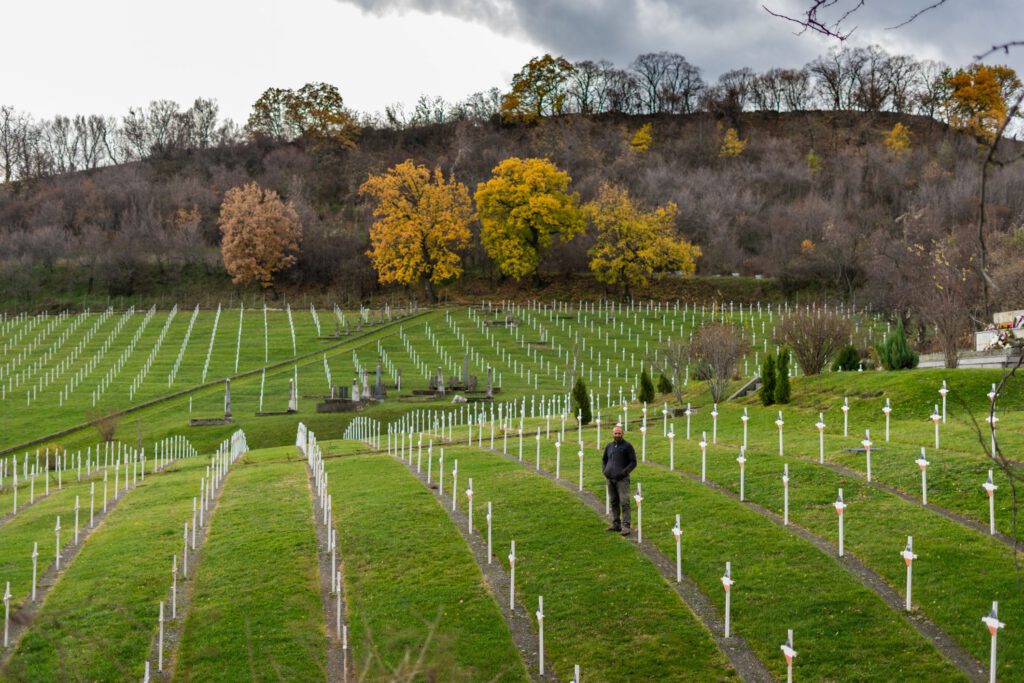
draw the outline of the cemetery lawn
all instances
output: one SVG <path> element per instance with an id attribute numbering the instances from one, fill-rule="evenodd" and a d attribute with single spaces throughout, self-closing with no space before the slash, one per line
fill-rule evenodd
<path id="1" fill-rule="evenodd" d="M 572 493 L 502 457 L 462 447 L 446 448 L 446 475 L 450 484 L 451 461 L 458 457 L 460 493 L 471 476 L 478 510 L 485 510 L 487 501 L 493 501 L 493 539 L 496 556 L 507 567 L 511 539 L 516 541 L 516 591 L 534 618 L 539 596 L 544 596 L 545 649 L 559 677 L 571 675 L 574 664 L 580 664 L 585 679 L 606 681 L 671 680 L 702 681 L 735 680 L 735 672 L 703 626 L 654 567 L 625 538 L 605 531 L 606 523 L 580 504 Z M 465 506 L 465 495 L 459 495 L 460 505 Z"/>
<path id="2" fill-rule="evenodd" d="M 325 459 L 333 505 L 353 657 L 358 672 L 373 677 L 396 671 L 411 672 L 406 660 L 414 661 L 424 654 L 422 672 L 439 681 L 527 681 L 529 677 L 506 624 L 463 538 L 433 496 L 401 463 L 378 454 Z M 342 450 L 353 441 L 322 445 L 329 451 Z M 429 633 L 431 637 L 426 653 L 420 653 Z"/>
<path id="3" fill-rule="evenodd" d="M 172 555 L 181 549 L 184 522 L 191 519 L 192 497 L 199 494 L 199 483 L 209 459 L 200 456 L 176 463 L 159 476 L 149 477 L 112 510 L 56 584 L 2 674 L 9 681 L 101 681 L 131 679 L 141 680 L 157 624 L 159 604 L 169 593 Z"/>
<path id="4" fill-rule="evenodd" d="M 778 649 L 792 627 L 799 656 L 794 667 L 800 679 L 857 681 L 880 680 L 889 677 L 943 681 L 963 681 L 963 676 L 908 624 L 868 589 L 811 544 L 795 536 L 737 502 L 674 473 L 640 463 L 630 480 L 634 491 L 642 483 L 644 540 L 653 543 L 665 556 L 675 561 L 674 515 L 681 514 L 682 567 L 724 614 L 724 593 L 720 581 L 727 560 L 733 563 L 732 629 L 744 638 L 778 678 L 785 679 L 785 662 Z M 600 452 L 589 449 L 584 459 L 584 487 L 603 501 L 606 481 L 601 472 Z M 561 473 L 575 491 L 579 469 L 575 449 L 563 448 Z M 542 440 L 541 468 L 554 473 L 556 457 L 553 442 Z M 631 501 L 634 528 L 637 524 L 635 501 Z M 890 657 L 893 652 L 900 652 L 899 662 Z M 676 465 L 680 463 L 680 448 L 676 448 Z M 648 459 L 651 455 L 651 442 L 648 438 Z M 533 457 L 525 465 L 533 469 Z M 505 460 L 500 454 L 486 456 Z"/>
<path id="5" fill-rule="evenodd" d="M 326 680 L 326 638 L 320 593 L 318 552 L 304 459 L 296 457 L 294 448 L 283 447 L 249 452 L 232 470 L 213 515 L 201 557 L 174 670 L 174 679 L 183 681 Z"/>
<path id="6" fill-rule="evenodd" d="M 0 581 L 10 581 L 12 594 L 11 607 L 12 613 L 31 597 L 32 561 L 33 543 L 38 543 L 38 577 L 42 576 L 55 558 L 55 528 L 57 516 L 61 519 L 62 548 L 74 540 L 75 496 L 79 495 L 79 525 L 80 539 L 89 532 L 90 483 L 96 481 L 95 515 L 102 512 L 103 492 L 102 471 L 93 474 L 93 479 L 83 478 L 82 482 L 76 482 L 77 471 L 69 471 L 63 490 L 57 490 L 55 476 L 49 496 L 19 511 L 16 515 L 0 526 Z M 113 503 L 114 478 L 111 466 L 108 485 L 108 506 Z M 28 503 L 28 487 L 22 490 L 19 483 L 19 506 Z M 37 495 L 41 495 L 43 483 L 41 476 L 35 485 Z M 159 479 L 163 474 L 149 474 L 146 479 Z M 132 496 L 135 488 L 124 494 L 122 488 L 122 495 Z M 0 500 L 9 501 L 9 496 Z"/>

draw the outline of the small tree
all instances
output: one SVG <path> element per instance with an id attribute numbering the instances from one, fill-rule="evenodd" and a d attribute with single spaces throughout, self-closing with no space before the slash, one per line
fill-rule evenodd
<path id="1" fill-rule="evenodd" d="M 789 347 L 806 375 L 815 375 L 820 373 L 830 358 L 834 356 L 850 336 L 850 323 L 847 319 L 831 312 L 803 310 L 786 315 L 778 324 L 778 338 L 781 343 Z"/>
<path id="2" fill-rule="evenodd" d="M 87 412 L 86 416 L 88 420 L 97 431 L 102 441 L 107 442 L 113 441 L 118 425 L 120 418 L 120 414 L 113 409 L 106 413 L 95 411 Z"/>
<path id="3" fill-rule="evenodd" d="M 735 374 L 738 363 L 746 353 L 749 347 L 735 327 L 727 324 L 716 323 L 701 327 L 695 334 L 689 348 L 689 358 L 697 365 L 696 376 L 707 383 L 713 401 L 718 402 L 723 400 L 730 380 Z"/>
<path id="4" fill-rule="evenodd" d="M 902 321 L 898 321 L 896 328 L 890 332 L 882 344 L 877 345 L 876 349 L 881 365 L 887 370 L 911 369 L 917 366 L 919 359 L 918 354 L 911 349 L 906 337 Z"/>
<path id="5" fill-rule="evenodd" d="M 262 189 L 254 182 L 227 191 L 220 210 L 219 224 L 222 235 L 221 251 L 226 269 L 235 284 L 259 283 L 263 288 L 272 288 L 275 274 L 295 264 L 302 232 L 298 216 L 290 203 L 285 204 L 274 191 Z"/>
<path id="6" fill-rule="evenodd" d="M 579 423 L 583 425 L 589 424 L 592 420 L 592 415 L 589 394 L 585 383 L 582 376 L 577 378 L 572 391 L 572 395 L 573 405 L 579 417 Z"/>
<path id="7" fill-rule="evenodd" d="M 639 390 L 638 399 L 643 403 L 649 403 L 653 402 L 655 396 L 654 385 L 645 368 L 641 373 L 639 380 Z"/>
<path id="8" fill-rule="evenodd" d="M 789 375 L 790 355 L 788 348 L 784 347 L 779 352 L 776 370 L 777 370 L 777 379 L 774 394 L 775 403 L 786 404 L 790 401 L 791 392 Z"/>
<path id="9" fill-rule="evenodd" d="M 668 394 L 673 391 L 673 387 L 672 383 L 666 375 L 662 371 L 659 375 L 657 386 L 658 393 L 663 394 Z"/>
<path id="10" fill-rule="evenodd" d="M 855 346 L 848 344 L 839 351 L 831 367 L 833 372 L 842 371 L 857 371 L 860 366 L 860 355 Z"/>
<path id="11" fill-rule="evenodd" d="M 772 405 L 775 401 L 776 371 L 776 367 L 774 355 L 770 354 L 766 354 L 762 362 L 761 375 L 761 386 L 759 390 L 759 396 L 763 405 L 766 406 Z"/>
<path id="12" fill-rule="evenodd" d="M 690 354 L 689 347 L 685 341 L 677 340 L 668 343 L 664 351 L 664 359 L 665 367 L 676 402 L 682 405 L 683 399 L 684 380 L 689 362 Z"/>

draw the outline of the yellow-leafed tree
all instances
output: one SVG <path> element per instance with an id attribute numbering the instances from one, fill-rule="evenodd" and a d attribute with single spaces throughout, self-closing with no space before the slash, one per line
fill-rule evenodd
<path id="1" fill-rule="evenodd" d="M 567 84 L 575 69 L 572 64 L 563 58 L 545 54 L 544 56 L 533 58 L 513 77 L 511 91 L 501 97 L 501 118 L 506 122 L 535 123 L 543 117 L 562 113 L 568 96 Z"/>
<path id="2" fill-rule="evenodd" d="M 531 274 L 539 285 L 538 267 L 543 254 L 553 246 L 556 239 L 566 242 L 584 231 L 585 222 L 577 194 L 569 192 L 570 176 L 545 159 L 508 158 L 492 170 L 492 178 L 479 186 L 474 196 L 481 225 L 481 241 L 486 251 L 502 273 L 519 280 Z"/>
<path id="3" fill-rule="evenodd" d="M 739 138 L 738 131 L 734 128 L 729 128 L 724 135 L 719 152 L 719 157 L 737 157 L 741 155 L 747 146 L 748 142 Z"/>
<path id="4" fill-rule="evenodd" d="M 467 187 L 451 178 L 446 179 L 439 168 L 432 172 L 426 167 L 408 160 L 377 175 L 373 175 L 360 187 L 360 193 L 372 196 L 377 201 L 373 214 L 377 218 L 370 231 L 371 249 L 367 252 L 382 284 L 395 283 L 410 285 L 421 283 L 430 302 L 436 302 L 435 286 L 460 277 L 462 273 L 461 254 L 468 248 L 471 238 L 470 223 L 473 218 L 472 205 Z"/>
<path id="5" fill-rule="evenodd" d="M 625 189 L 606 183 L 601 186 L 595 200 L 585 205 L 585 213 L 596 229 L 596 242 L 589 252 L 591 258 L 590 267 L 598 281 L 607 285 L 622 285 L 624 297 L 629 297 L 632 286 L 646 286 L 651 278 L 668 271 L 676 271 L 688 276 L 695 272 L 696 262 L 701 253 L 700 248 L 677 235 L 675 225 L 678 214 L 678 207 L 671 202 L 652 211 L 644 211 L 634 202 Z"/>
<path id="6" fill-rule="evenodd" d="M 909 129 L 901 123 L 897 122 L 885 138 L 885 146 L 893 155 L 898 157 L 909 151 L 911 147 L 911 141 Z"/>
<path id="7" fill-rule="evenodd" d="M 290 202 L 286 204 L 274 191 L 261 189 L 255 181 L 244 186 L 231 189 L 226 194 L 221 206 L 218 223 L 222 234 L 221 250 L 226 269 L 236 284 L 259 283 L 263 288 L 272 289 L 276 274 L 294 264 L 300 249 L 302 230 L 298 216 Z"/>
<path id="8" fill-rule="evenodd" d="M 631 149 L 638 153 L 643 153 L 648 151 L 653 141 L 652 128 L 652 123 L 646 123 L 637 130 L 632 136 L 630 140 L 630 145 Z"/>

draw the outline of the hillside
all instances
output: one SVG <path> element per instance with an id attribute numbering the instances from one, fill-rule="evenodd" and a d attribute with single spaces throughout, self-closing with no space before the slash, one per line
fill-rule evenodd
<path id="1" fill-rule="evenodd" d="M 0 186 L 0 273 L 6 284 L 0 306 L 12 310 L 121 301 L 200 302 L 259 295 L 232 287 L 219 257 L 217 215 L 225 191 L 254 179 L 294 203 L 304 226 L 303 250 L 298 263 L 282 277 L 281 293 L 352 304 L 370 297 L 406 297 L 404 289 L 381 289 L 366 256 L 371 207 L 357 192 L 365 177 L 406 159 L 441 168 L 474 190 L 505 157 L 547 157 L 573 177 L 572 189 L 586 202 L 604 181 L 615 182 L 650 207 L 673 201 L 680 207 L 679 230 L 702 248 L 698 276 L 758 275 L 777 280 L 767 293 L 759 282 L 746 295 L 729 286 L 736 299 L 773 298 L 799 291 L 818 296 L 838 296 L 899 311 L 912 310 L 904 280 L 915 277 L 912 247 L 951 236 L 962 244 L 971 237 L 976 219 L 980 170 L 977 141 L 931 119 L 892 113 L 826 112 L 755 112 L 728 118 L 711 114 L 637 116 L 616 114 L 551 117 L 534 126 L 506 126 L 474 120 L 403 129 L 364 129 L 353 150 L 328 150 L 297 143 L 249 143 L 160 155 L 138 162 Z M 1015 275 L 1012 234 L 1024 212 L 1024 199 L 1017 192 L 1024 168 L 1011 166 L 991 173 L 988 190 L 990 270 L 1008 283 L 997 294 L 999 304 L 1018 305 L 1022 279 Z M 522 293 L 514 282 L 502 283 L 476 239 L 466 258 L 466 280 L 441 289 L 448 300 L 464 300 L 488 292 Z M 542 266 L 547 283 L 563 285 L 551 295 L 573 296 L 572 280 L 587 271 L 588 235 L 554 249 Z M 897 121 L 910 128 L 911 150 L 896 156 L 882 143 Z M 749 145 L 736 159 L 719 157 L 723 132 L 732 126 Z M 628 145 L 631 135 L 645 123 L 652 124 L 653 140 L 648 152 L 638 153 Z M 728 296 L 713 284 L 680 290 L 700 298 Z"/>

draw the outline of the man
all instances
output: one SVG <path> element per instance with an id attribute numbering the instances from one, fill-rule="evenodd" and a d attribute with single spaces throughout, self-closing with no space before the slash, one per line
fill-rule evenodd
<path id="1" fill-rule="evenodd" d="M 606 446 L 602 459 L 603 473 L 606 478 L 613 521 L 607 531 L 617 531 L 626 536 L 630 535 L 631 519 L 630 496 L 630 474 L 637 466 L 636 454 L 632 445 L 624 440 L 622 426 L 617 424 L 613 430 L 613 442 Z"/>

